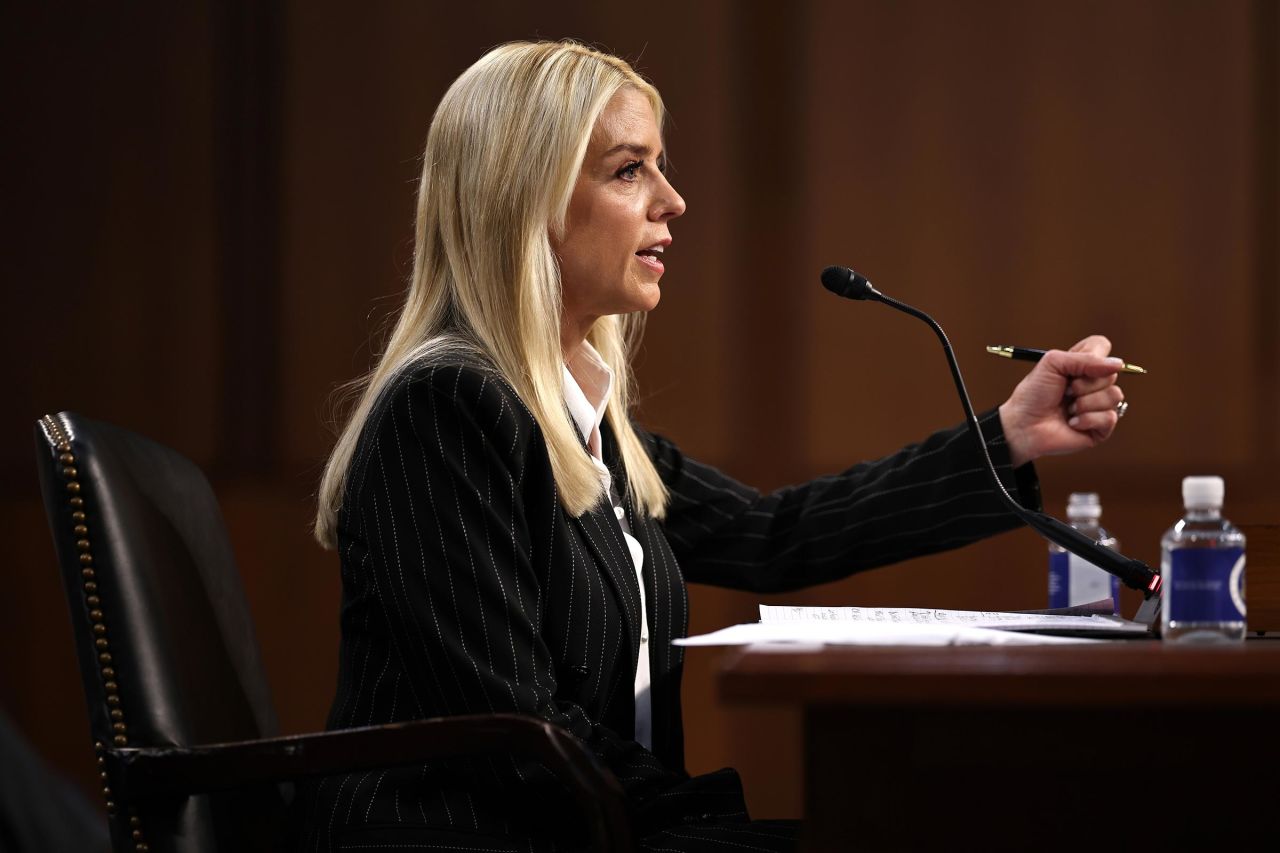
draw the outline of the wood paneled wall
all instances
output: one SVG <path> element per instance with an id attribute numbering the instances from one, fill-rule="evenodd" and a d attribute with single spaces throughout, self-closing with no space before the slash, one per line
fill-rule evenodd
<path id="1" fill-rule="evenodd" d="M 694 454 L 758 486 L 772 488 L 886 452 L 960 418 L 940 351 L 925 328 L 880 306 L 839 302 L 817 287 L 817 272 L 829 262 L 856 266 L 889 293 L 932 312 L 950 331 L 978 407 L 999 404 L 1023 371 L 981 354 L 989 342 L 1061 347 L 1095 330 L 1152 373 L 1125 382 L 1133 409 L 1113 440 L 1092 453 L 1038 464 L 1048 509 L 1061 514 L 1068 491 L 1096 488 L 1127 553 L 1153 562 L 1161 531 L 1178 513 L 1181 476 L 1215 471 L 1228 477 L 1228 514 L 1237 520 L 1280 521 L 1280 284 L 1277 280 L 1277 12 L 1272 2 L 1104 2 L 656 2 L 636 9 L 587 3 L 432 5 L 260 4 L 242 0 L 116 9 L 7 9 L 0 33 L 7 120 L 3 258 L 5 415 L 0 421 L 0 531 L 9 547 L 0 606 L 2 705 L 53 763 L 92 789 L 91 759 L 67 620 L 37 494 L 29 429 L 40 413 L 68 408 L 137 429 L 181 450 L 209 471 L 226 511 L 286 731 L 322 726 L 337 667 L 337 562 L 308 539 L 311 497 L 329 442 L 332 389 L 368 368 L 376 335 L 396 306 L 408 270 L 416 162 L 434 106 L 451 80 L 489 46 L 514 38 L 574 36 L 636 60 L 665 94 L 673 180 L 687 200 L 639 365 L 643 420 Z M 1040 606 L 1045 592 L 1044 543 L 1025 532 L 786 597 L 787 601 L 998 608 Z M 755 814 L 798 815 L 798 721 L 772 711 L 721 707 L 713 686 L 717 651 L 691 653 L 685 689 L 690 768 L 740 767 Z M 693 590 L 695 632 L 753 618 L 756 597 L 703 588 Z"/>

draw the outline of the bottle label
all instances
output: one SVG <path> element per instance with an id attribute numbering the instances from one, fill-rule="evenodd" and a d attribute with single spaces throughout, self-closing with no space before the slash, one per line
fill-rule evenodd
<path id="1" fill-rule="evenodd" d="M 1210 623 L 1219 622 L 1241 622 L 1245 620 L 1245 555 L 1243 547 L 1227 548 L 1187 548 L 1175 550 L 1170 554 L 1170 568 L 1164 606 L 1169 608 L 1169 621 Z"/>
<path id="2" fill-rule="evenodd" d="M 1069 606 L 1068 601 L 1069 588 L 1068 575 L 1068 553 L 1051 553 L 1049 559 L 1049 595 L 1048 608 L 1064 608 Z"/>
<path id="3" fill-rule="evenodd" d="M 1114 613 L 1118 607 L 1119 591 L 1118 579 L 1074 553 L 1050 553 L 1049 578 L 1049 608 L 1062 608 L 1089 604 L 1111 598 Z"/>

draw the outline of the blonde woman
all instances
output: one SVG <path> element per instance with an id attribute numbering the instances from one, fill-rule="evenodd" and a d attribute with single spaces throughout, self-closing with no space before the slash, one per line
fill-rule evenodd
<path id="1" fill-rule="evenodd" d="M 679 696 L 682 654 L 671 642 L 687 630 L 687 580 L 764 591 L 788 590 L 974 540 L 1016 525 L 993 498 L 962 428 L 942 431 L 894 456 L 765 496 L 683 456 L 671 442 L 644 432 L 630 421 L 629 349 L 642 317 L 658 304 L 664 251 L 686 204 L 664 175 L 661 99 L 655 89 L 618 58 L 567 42 L 507 44 L 488 53 L 451 85 L 429 129 L 419 194 L 413 279 L 400 318 L 324 471 L 316 536 L 340 555 L 344 591 L 340 679 L 329 722 L 336 728 L 463 713 L 518 712 L 549 719 L 583 740 L 616 775 L 628 795 L 641 848 L 659 850 L 788 850 L 794 845 L 795 824 L 750 820 L 733 770 L 690 778 L 684 771 Z M 572 847 L 556 785 L 536 766 L 486 759 L 324 779 L 306 803 L 307 849 L 554 850 Z M 1043 359 L 1003 406 L 982 416 L 992 455 L 1027 504 L 1038 503 L 1032 458 L 1091 446 L 1111 434 L 1121 396 L 1105 339 L 1093 338 Z"/>

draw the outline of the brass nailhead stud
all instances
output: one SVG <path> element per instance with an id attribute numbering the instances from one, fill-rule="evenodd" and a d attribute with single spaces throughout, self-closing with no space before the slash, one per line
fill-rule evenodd
<path id="1" fill-rule="evenodd" d="M 121 723 L 114 723 L 112 726 L 112 730 L 118 734 L 122 735 L 127 731 L 125 724 Z"/>
<path id="2" fill-rule="evenodd" d="M 91 621 L 98 622 L 103 619 L 103 612 L 99 609 L 92 609 L 89 613 L 89 617 Z"/>
<path id="3" fill-rule="evenodd" d="M 88 533 L 88 529 L 87 525 L 81 524 L 76 524 L 73 529 L 73 532 L 78 536 L 86 536 Z"/>
<path id="4" fill-rule="evenodd" d="M 127 738 L 122 735 L 118 735 L 113 737 L 113 744 L 118 747 L 123 747 L 127 746 Z"/>
<path id="5" fill-rule="evenodd" d="M 123 720 L 123 713 L 118 709 L 113 709 L 110 713 L 111 718 L 114 720 Z"/>
<path id="6" fill-rule="evenodd" d="M 114 669 L 111 667 L 104 667 L 102 670 L 102 676 L 106 679 L 114 679 L 115 675 Z"/>
<path id="7" fill-rule="evenodd" d="M 70 452 L 71 448 L 70 444 L 66 441 L 62 441 L 56 445 L 57 449 L 61 452 Z"/>
<path id="8" fill-rule="evenodd" d="M 109 787 L 104 787 L 102 790 L 104 797 L 109 798 L 111 797 L 111 791 Z"/>
<path id="9" fill-rule="evenodd" d="M 105 758 L 100 756 L 96 760 L 99 767 L 105 767 Z"/>
<path id="10" fill-rule="evenodd" d="M 135 829 L 131 834 L 132 837 L 135 842 L 141 841 L 143 837 L 143 833 L 139 830 Z"/>
<path id="11" fill-rule="evenodd" d="M 115 803 L 109 800 L 106 803 L 106 808 L 109 814 L 114 813 L 115 807 Z"/>
<path id="12" fill-rule="evenodd" d="M 100 622 L 92 624 L 92 629 L 94 633 L 100 636 L 105 635 L 106 631 L 106 625 Z"/>
<path id="13" fill-rule="evenodd" d="M 111 680 L 107 680 L 104 685 L 104 689 L 109 693 L 113 693 L 118 690 L 118 686 L 115 681 Z M 105 672 L 103 677 L 110 678 Z"/>
<path id="14" fill-rule="evenodd" d="M 71 492 L 73 494 L 77 494 L 81 491 L 81 487 L 79 483 L 75 481 L 71 481 L 66 484 L 67 491 Z"/>
<path id="15" fill-rule="evenodd" d="M 98 596 L 94 595 L 89 595 L 86 600 L 86 603 L 92 608 L 98 608 L 100 604 L 100 600 Z"/>
<path id="16" fill-rule="evenodd" d="M 82 553 L 79 558 L 80 564 L 88 565 L 92 563 L 93 561 L 92 555 L 87 553 Z"/>
<path id="17" fill-rule="evenodd" d="M 76 496 L 70 499 L 69 503 L 73 506 L 78 508 L 84 506 L 84 501 L 82 497 Z"/>
<path id="18" fill-rule="evenodd" d="M 62 469 L 63 474 L 69 478 L 74 478 L 77 476 L 78 472 L 76 468 L 69 465 Z"/>
<path id="19" fill-rule="evenodd" d="M 140 843 L 135 846 L 136 853 L 149 853 L 149 846 L 145 843 Z"/>
<path id="20" fill-rule="evenodd" d="M 114 706 L 118 706 L 120 701 L 118 696 L 114 694 L 106 695 L 106 701 L 108 705 Z"/>
<path id="21" fill-rule="evenodd" d="M 108 783 L 108 774 L 105 772 L 101 772 L 100 777 L 104 783 Z"/>
<path id="22" fill-rule="evenodd" d="M 87 579 L 93 579 L 96 575 L 94 569 L 90 568 L 83 568 L 82 571 L 82 576 Z"/>
<path id="23" fill-rule="evenodd" d="M 79 550 L 86 551 L 90 550 L 92 544 L 86 539 L 80 539 L 76 541 L 76 546 Z"/>
<path id="24" fill-rule="evenodd" d="M 65 464 L 72 464 L 75 460 L 74 456 L 70 453 L 64 452 L 59 456 L 59 461 Z"/>
<path id="25" fill-rule="evenodd" d="M 105 650 L 109 645 L 107 640 L 103 638 L 99 638 L 94 642 L 97 649 Z"/>
<path id="26" fill-rule="evenodd" d="M 103 653 L 99 655 L 99 659 L 100 663 L 105 664 L 110 664 L 112 661 L 112 656 L 108 653 Z"/>
<path id="27" fill-rule="evenodd" d="M 136 828 L 140 827 L 141 823 L 140 819 L 135 815 L 130 817 L 129 822 L 130 827 Z"/>
<path id="28" fill-rule="evenodd" d="M 92 582 L 88 582 L 84 584 L 84 586 L 86 592 L 91 594 L 96 593 L 97 589 L 96 583 Z"/>
<path id="29" fill-rule="evenodd" d="M 86 520 L 86 516 L 84 512 L 77 510 L 72 513 L 72 519 L 76 522 L 81 523 Z"/>

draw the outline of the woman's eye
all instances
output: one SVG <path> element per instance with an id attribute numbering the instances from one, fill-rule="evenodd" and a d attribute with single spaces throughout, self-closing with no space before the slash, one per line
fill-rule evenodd
<path id="1" fill-rule="evenodd" d="M 625 165 L 618 171 L 617 176 L 622 179 L 628 181 L 635 181 L 637 178 L 637 172 L 643 165 L 643 161 L 635 161 Z"/>

